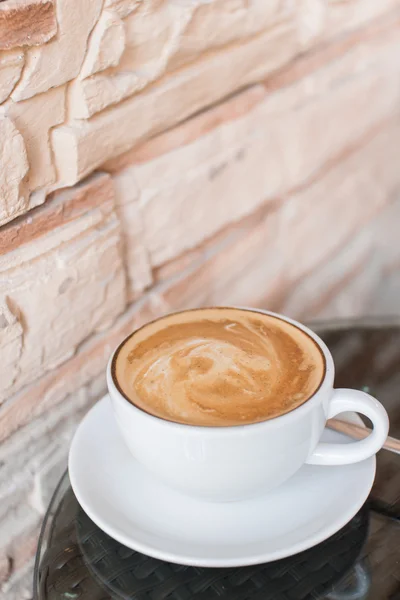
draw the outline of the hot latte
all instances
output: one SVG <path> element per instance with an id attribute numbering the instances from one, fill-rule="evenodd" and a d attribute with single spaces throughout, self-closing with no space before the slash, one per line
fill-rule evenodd
<path id="1" fill-rule="evenodd" d="M 187 311 L 170 315 L 144 326 L 129 337 L 118 349 L 113 360 L 114 377 L 121 391 L 129 401 L 144 411 L 166 420 L 197 426 L 232 426 L 259 422 L 282 415 L 300 406 L 314 394 L 324 377 L 325 365 L 322 352 L 310 336 L 295 326 L 279 318 L 249 310 L 230 308 L 212 308 Z"/>

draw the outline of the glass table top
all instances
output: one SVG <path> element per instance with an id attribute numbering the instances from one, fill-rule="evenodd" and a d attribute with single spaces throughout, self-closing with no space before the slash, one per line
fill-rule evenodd
<path id="1" fill-rule="evenodd" d="M 400 455 L 381 450 L 377 458 L 377 476 L 368 502 L 347 526 L 328 540 L 314 548 L 293 557 L 265 565 L 235 569 L 202 569 L 170 564 L 147 557 L 122 546 L 103 533 L 82 511 L 71 489 L 67 472 L 62 478 L 55 492 L 43 523 L 37 552 L 34 579 L 34 600 L 107 600 L 111 599 L 150 600 L 209 600 L 226 598 L 230 600 L 304 600 L 308 599 L 351 600 L 400 600 Z M 310 325 L 325 340 L 333 355 L 336 366 L 336 387 L 352 387 L 368 391 L 384 404 L 390 416 L 390 435 L 400 439 L 400 318 L 315 323 Z"/>

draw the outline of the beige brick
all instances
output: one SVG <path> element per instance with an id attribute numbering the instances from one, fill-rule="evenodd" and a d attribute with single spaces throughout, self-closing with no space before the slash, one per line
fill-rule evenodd
<path id="1" fill-rule="evenodd" d="M 54 0 L 8 0 L 0 4 L 0 49 L 9 49 L 18 46 L 33 46 L 43 44 L 52 38 L 57 33 L 57 23 L 55 13 L 55 4 Z"/>
<path id="2" fill-rule="evenodd" d="M 373 0 L 350 0 L 349 2 L 316 0 L 298 0 L 295 5 L 295 18 L 297 23 L 298 35 L 304 51 L 316 46 L 322 41 L 327 42 L 341 38 L 350 33 L 360 31 L 363 36 L 366 32 L 364 30 L 370 26 L 378 23 L 388 15 L 396 16 L 398 5 L 398 0 L 384 0 L 378 3 Z"/>
<path id="3" fill-rule="evenodd" d="M 0 224 L 8 221 L 26 210 L 28 206 L 28 199 L 23 185 L 23 181 L 29 167 L 26 148 L 23 137 L 14 124 L 8 117 L 0 114 L 0 137 L 1 141 L 0 152 Z"/>
<path id="4" fill-rule="evenodd" d="M 114 185 L 116 200 L 116 210 L 121 223 L 121 228 L 123 236 L 123 246 L 124 260 L 126 267 L 128 282 L 128 297 L 129 301 L 136 299 L 152 282 L 152 270 L 148 250 L 145 245 L 144 236 L 143 218 L 139 206 L 139 192 L 129 168 L 114 177 Z"/>
<path id="5" fill-rule="evenodd" d="M 276 49 L 264 48 L 264 58 L 260 58 L 259 48 L 267 43 L 271 26 L 278 20 L 286 16 L 290 23 L 290 39 L 285 43 L 290 49 L 294 44 L 299 52 L 303 46 L 323 38 L 329 42 L 340 33 L 338 44 L 342 44 L 343 32 L 348 31 L 351 35 L 355 29 L 354 39 L 358 37 L 357 27 L 388 13 L 390 22 L 396 21 L 396 14 L 391 14 L 390 9 L 397 8 L 396 0 L 387 0 L 381 3 L 367 1 L 366 11 L 363 6 L 364 0 L 347 3 L 330 3 L 328 8 L 323 0 L 305 0 L 303 8 L 270 1 L 267 6 L 260 0 L 245 3 L 241 0 L 218 0 L 210 3 L 188 4 L 178 3 L 178 7 L 162 5 L 162 14 L 158 3 L 154 3 L 159 10 L 148 8 L 150 2 L 142 2 L 141 9 L 130 16 L 127 22 L 139 27 L 138 31 L 133 30 L 132 37 L 139 46 L 125 52 L 118 67 L 111 71 L 83 81 L 74 82 L 70 91 L 71 117 L 87 118 L 107 107 L 137 92 L 164 73 L 208 54 L 212 54 L 206 65 L 219 61 L 224 63 L 218 70 L 225 73 L 226 80 L 229 72 L 223 57 L 219 57 L 217 50 L 223 47 L 223 55 L 230 55 L 232 64 L 248 63 L 243 75 L 237 69 L 236 76 L 230 84 L 230 91 L 248 82 L 246 71 L 254 72 L 255 63 L 264 73 L 258 79 L 263 77 L 272 70 L 265 63 L 265 55 L 276 54 Z M 163 26 L 163 20 L 172 10 L 179 11 L 173 14 L 173 26 L 187 22 L 186 28 L 180 28 L 175 36 L 165 33 L 158 38 L 155 32 Z M 245 41 L 250 37 L 264 30 L 268 31 L 257 40 Z M 146 30 L 146 26 L 155 16 L 157 20 L 151 26 L 151 35 Z M 304 42 L 303 28 L 311 39 Z M 158 50 L 156 39 L 165 45 Z M 209 90 L 215 87 L 215 77 L 212 86 L 206 86 Z M 192 15 L 188 14 L 188 6 L 192 7 Z M 251 77 L 250 82 L 258 80 Z"/>
<path id="6" fill-rule="evenodd" d="M 124 185 L 118 186 L 127 190 L 126 200 L 132 199 L 131 205 L 138 205 L 142 215 L 144 244 L 149 254 L 152 266 L 158 266 L 187 250 L 196 246 L 225 226 L 256 210 L 266 199 L 276 196 L 283 186 L 278 158 L 273 162 L 274 153 L 267 136 L 260 135 L 260 126 L 257 110 L 240 118 L 228 120 L 190 143 L 145 162 L 140 162 L 122 172 Z M 259 90 L 255 88 L 232 100 L 225 108 L 227 114 L 234 114 L 236 106 L 252 103 Z M 125 228 L 129 239 L 131 222 L 128 214 L 124 214 Z M 265 156 L 272 157 L 266 170 Z M 193 129 L 199 126 L 194 122 Z"/>
<path id="7" fill-rule="evenodd" d="M 12 559 L 15 551 L 20 553 L 19 567 L 24 566 L 29 559 L 33 557 L 29 551 L 30 556 L 23 560 L 24 548 L 18 548 L 17 540 L 23 541 L 25 537 L 30 536 L 31 532 L 37 531 L 41 521 L 41 515 L 25 504 L 14 506 L 5 519 L 2 520 L 0 524 L 1 529 L 0 544 L 0 553 L 8 555 Z"/>
<path id="8" fill-rule="evenodd" d="M 371 254 L 366 256 L 364 260 L 354 266 L 354 270 L 349 272 L 342 280 L 342 286 L 339 284 L 332 298 L 316 313 L 316 317 L 320 319 L 328 319 L 359 318 L 364 316 L 374 314 L 371 308 L 376 292 L 377 287 L 381 285 L 381 270 L 379 258 Z"/>
<path id="9" fill-rule="evenodd" d="M 324 70 L 309 78 L 316 91 L 310 96 L 307 92 L 307 83 L 296 83 L 260 102 L 263 88 L 255 88 L 161 136 L 123 157 L 110 162 L 111 171 L 131 163 L 124 171 L 119 188 L 122 195 L 127 189 L 124 204 L 131 203 L 132 218 L 127 211 L 124 217 L 126 234 L 129 245 L 131 223 L 134 244 L 138 235 L 133 223 L 138 221 L 137 210 L 139 206 L 143 221 L 143 238 L 153 267 L 158 267 L 201 243 L 228 224 L 254 211 L 263 204 L 287 193 L 315 177 L 325 166 L 334 165 L 328 174 L 297 193 L 284 209 L 288 221 L 299 222 L 313 210 L 317 223 L 328 224 L 340 210 L 352 211 L 346 221 L 340 222 L 340 240 L 352 231 L 361 214 L 365 221 L 386 201 L 391 184 L 397 182 L 397 167 L 394 153 L 388 154 L 387 149 L 397 145 L 400 134 L 397 122 L 392 122 L 392 131 L 386 129 L 369 143 L 363 134 L 368 127 L 368 118 L 376 122 L 386 114 L 388 105 L 378 106 L 379 98 L 368 114 L 366 105 L 358 113 L 351 108 L 356 93 L 360 95 L 356 107 L 365 102 L 364 96 L 347 81 L 341 87 L 338 82 L 344 71 L 343 57 L 331 67 L 330 80 Z M 280 249 L 280 253 L 291 255 L 294 247 L 305 247 L 296 263 L 297 272 L 305 272 L 299 261 L 305 262 L 309 270 L 318 259 L 315 244 L 320 240 L 311 221 L 294 231 L 292 245 Z M 348 159 L 344 172 L 343 162 L 333 162 L 350 151 L 355 135 L 366 148 Z M 370 69 L 364 68 L 361 81 L 366 95 L 371 87 Z M 324 243 L 326 250 L 336 245 L 337 231 L 330 236 L 328 227 Z M 346 61 L 346 70 L 361 58 L 357 52 L 350 63 Z M 337 116 L 338 102 L 344 111 Z M 370 171 L 365 169 L 365 163 L 374 165 Z M 322 202 L 320 198 L 329 198 L 329 204 Z M 323 98 L 318 97 L 323 88 Z"/>
<path id="10" fill-rule="evenodd" d="M 256 86 L 243 93 L 238 95 L 230 101 L 202 114 L 178 127 L 145 143 L 137 149 L 108 162 L 106 168 L 115 175 L 114 179 L 118 211 L 124 235 L 124 247 L 132 297 L 137 297 L 137 292 L 150 284 L 149 251 L 144 245 L 143 217 L 139 204 L 139 189 L 135 179 L 135 167 L 144 168 L 144 172 L 149 175 L 151 170 L 158 166 L 157 158 L 161 158 L 163 176 L 166 183 L 173 175 L 176 167 L 176 178 L 181 176 L 182 165 L 179 161 L 184 160 L 185 167 L 192 164 L 196 156 L 191 145 L 195 142 L 202 147 L 201 136 L 211 132 L 218 140 L 218 127 L 231 124 L 251 110 L 264 96 L 263 86 Z M 173 235 L 173 230 L 167 232 L 169 239 L 166 243 L 173 254 L 181 252 L 185 244 L 190 246 L 200 241 L 216 228 L 209 219 L 198 224 L 206 228 L 199 234 L 191 227 L 187 232 L 194 237 L 189 244 L 187 235 L 180 231 L 178 236 Z M 151 242 L 154 235 L 154 228 L 151 223 L 146 233 Z M 178 202 L 174 202 L 168 212 L 179 212 Z M 212 155 L 214 162 L 221 154 L 221 147 Z M 226 213 L 225 217 L 227 224 L 236 217 Z M 187 147 L 190 154 L 188 161 L 183 157 Z M 169 273 L 176 272 L 178 267 L 175 260 L 173 268 Z M 190 262 L 191 258 L 185 254 L 184 263 Z M 160 210 L 165 213 L 164 203 L 160 205 Z M 206 142 L 205 152 L 210 148 L 210 144 Z M 206 190 L 210 183 L 207 179 Z M 154 181 L 158 181 L 159 172 Z M 243 212 L 246 208 L 238 208 Z M 254 205 L 253 199 L 249 204 Z M 178 222 L 182 222 L 179 215 Z M 167 234 L 163 233 L 163 240 Z M 151 168 L 146 171 L 147 165 Z"/>
<path id="11" fill-rule="evenodd" d="M 8 553 L 12 560 L 13 570 L 14 572 L 18 572 L 29 564 L 35 556 L 40 531 L 41 521 L 39 519 L 37 525 L 31 529 L 26 530 L 19 536 L 13 540 L 8 549 Z"/>
<path id="12" fill-rule="evenodd" d="M 386 34 L 360 44 L 342 56 L 338 57 L 329 64 L 307 74 L 270 94 L 260 110 L 260 121 L 268 124 L 268 135 L 276 142 L 276 151 L 282 159 L 285 180 L 289 189 L 315 177 L 322 166 L 337 158 L 353 146 L 359 144 L 363 136 L 396 113 L 400 95 L 399 81 L 393 75 L 393 56 L 398 50 L 398 30 L 389 30 Z"/>
<path id="13" fill-rule="evenodd" d="M 8 487 L 2 482 L 0 489 L 1 506 L 0 509 L 0 557 L 4 548 L 1 546 L 9 544 L 15 536 L 17 537 L 22 533 L 19 529 L 15 532 L 11 529 L 7 529 L 7 537 L 3 531 L 9 521 L 10 515 L 12 515 L 17 507 L 28 506 L 33 509 L 29 501 L 29 497 L 32 493 L 33 489 L 33 480 L 32 473 L 28 469 L 24 469 L 18 472 L 18 461 L 14 455 L 8 463 L 3 462 L 2 471 L 2 478 L 8 476 Z M 30 462 L 30 458 L 29 453 L 25 451 L 25 447 L 29 444 L 25 438 L 25 444 L 19 452 L 24 455 L 25 462 Z M 25 525 L 29 528 L 31 525 Z"/>
<path id="14" fill-rule="evenodd" d="M 30 499 L 30 503 L 40 514 L 44 514 L 48 507 L 53 494 L 56 487 L 66 469 L 68 462 L 68 457 L 69 445 L 63 428 L 62 432 L 63 436 L 63 444 L 54 447 L 51 457 L 35 471 L 33 478 L 33 491 Z"/>
<path id="15" fill-rule="evenodd" d="M 33 575 L 34 559 L 33 559 L 27 563 L 24 568 L 14 572 L 6 582 L 1 586 L 0 591 L 6 600 L 32 600 L 32 581 Z"/>
<path id="16" fill-rule="evenodd" d="M 395 192 L 400 193 L 400 176 L 396 155 L 391 149 L 395 148 L 400 138 L 400 117 L 396 117 L 362 144 L 360 148 L 344 157 L 328 169 L 324 175 L 297 193 L 292 194 L 281 210 L 282 218 L 285 223 L 285 230 L 290 231 L 290 237 L 282 236 L 282 243 L 279 247 L 279 255 L 284 257 L 289 278 L 294 279 L 303 276 L 316 267 L 321 260 L 321 256 L 328 256 L 338 250 L 340 246 L 351 239 L 355 232 L 369 222 L 390 200 Z M 293 261 L 294 251 L 297 255 Z"/>
<path id="17" fill-rule="evenodd" d="M 265 88 L 261 85 L 256 85 L 248 88 L 243 92 L 236 94 L 230 99 L 202 112 L 194 117 L 185 121 L 178 126 L 161 134 L 147 140 L 138 146 L 104 163 L 104 168 L 111 173 L 117 173 L 134 164 L 147 162 L 183 146 L 188 145 L 207 133 L 220 126 L 243 116 L 250 112 L 253 108 L 265 98 Z"/>
<path id="18" fill-rule="evenodd" d="M 179 47 L 181 35 L 191 18 L 194 8 L 194 3 L 171 2 L 167 3 L 156 0 L 142 0 L 138 9 L 125 19 L 127 51 L 121 70 L 129 67 L 139 78 L 143 77 L 146 82 L 152 81 L 164 72 L 170 58 Z"/>
<path id="19" fill-rule="evenodd" d="M 211 53 L 176 73 L 162 78 L 148 90 L 124 103 L 125 118 L 132 123 L 135 119 L 135 114 L 143 114 L 144 107 L 151 111 L 149 118 L 152 124 L 150 134 L 165 128 L 160 122 L 165 121 L 165 127 L 170 126 L 180 120 L 217 101 L 241 87 L 258 81 L 290 60 L 296 53 L 297 46 L 291 24 L 283 24 L 240 45 L 233 45 L 220 52 Z M 85 118 L 109 105 L 129 96 L 137 90 L 138 82 L 136 72 L 133 78 L 123 60 L 121 66 L 122 72 L 101 81 L 97 77 L 87 81 L 87 88 L 82 84 L 80 92 L 71 102 L 71 114 L 78 118 Z M 131 141 L 127 142 L 125 149 L 110 152 L 109 157 L 125 150 L 136 142 L 137 128 L 131 133 Z M 119 121 L 118 112 L 123 106 L 113 109 L 110 116 L 114 122 Z M 94 130 L 101 126 L 101 114 L 92 121 Z M 219 76 L 224 72 L 224 77 Z"/>
<path id="20" fill-rule="evenodd" d="M 341 152 L 363 134 L 392 113 L 398 105 L 400 92 L 398 80 L 393 74 L 393 53 L 397 52 L 398 30 L 390 30 L 371 40 L 365 42 L 321 68 L 268 95 L 264 103 L 258 107 L 261 131 L 265 126 L 265 135 L 274 149 L 273 155 L 281 158 L 284 176 L 289 188 L 314 175 L 323 163 Z M 157 133 L 158 128 L 166 128 L 174 123 L 178 114 L 183 118 L 187 116 L 186 101 L 191 97 L 192 110 L 198 107 L 191 95 L 199 89 L 217 89 L 210 85 L 191 86 L 187 96 L 182 87 L 178 105 L 169 101 L 167 95 L 162 94 L 162 107 L 156 112 L 155 94 L 163 88 L 159 85 L 137 96 L 117 107 L 76 126 L 60 127 L 53 132 L 53 141 L 58 170 L 63 180 L 73 181 L 98 163 L 128 146 L 134 146 L 146 135 Z M 134 111 L 141 115 L 141 119 L 136 121 L 134 127 L 126 128 L 126 121 L 132 122 Z M 174 107 L 172 123 L 167 113 L 170 107 Z M 96 153 L 90 152 L 92 146 L 96 139 Z M 183 69 L 180 74 L 187 73 L 188 69 Z M 228 81 L 226 77 L 218 80 Z M 175 87 L 174 94 L 179 93 Z"/>
<path id="21" fill-rule="evenodd" d="M 88 38 L 95 24 L 99 17 L 102 5 L 102 0 L 74 0 L 73 11 L 70 0 L 57 0 L 56 6 L 58 26 L 59 28 L 57 37 L 41 47 L 27 50 L 26 57 L 26 64 L 20 81 L 12 94 L 12 98 L 16 101 L 26 99 L 57 86 L 64 84 L 77 76 L 84 60 Z"/>
<path id="22" fill-rule="evenodd" d="M 117 65 L 123 52 L 125 45 L 125 35 L 124 24 L 116 12 L 109 10 L 104 10 L 101 15 L 99 20 L 94 28 L 90 38 L 84 62 L 79 74 L 79 78 L 83 79 L 108 68 Z"/>
<path id="23" fill-rule="evenodd" d="M 82 387 L 65 396 L 60 404 L 21 428 L 0 445 L 0 460 L 2 464 L 2 478 L 0 482 L 0 538 L 5 543 L 19 535 L 18 531 L 7 539 L 1 535 L 2 529 L 7 526 L 9 516 L 19 506 L 28 506 L 42 516 L 47 508 L 54 481 L 60 473 L 60 469 L 65 470 L 67 452 L 78 423 L 86 412 L 106 391 L 105 377 L 103 372 L 100 377 L 95 378 L 88 386 Z M 94 383 L 101 383 L 95 390 Z"/>
<path id="24" fill-rule="evenodd" d="M 6 295 L 2 301 L 2 305 L 0 308 L 0 346 L 4 355 L 2 371 L 7 374 L 9 380 L 14 381 L 18 374 L 18 365 L 23 349 L 23 336 L 24 334 L 22 325 L 17 315 L 13 313 L 8 304 L 8 299 Z"/>
<path id="25" fill-rule="evenodd" d="M 244 0 L 215 0 L 211 2 L 198 2 L 187 26 L 183 32 L 176 51 L 169 65 L 170 70 L 197 59 L 202 53 L 243 41 L 247 38 L 255 35 L 275 24 L 282 12 L 282 3 L 278 0 L 273 0 L 267 3 L 262 0 L 252 0 L 248 2 Z"/>
<path id="26" fill-rule="evenodd" d="M 324 35 L 330 37 L 339 36 L 348 31 L 362 28 L 371 23 L 378 22 L 380 18 L 392 12 L 396 16 L 399 7 L 398 0 L 383 0 L 379 3 L 374 0 L 350 0 L 350 2 L 342 2 L 339 0 L 335 0 L 327 3 L 327 12 Z"/>
<path id="27" fill-rule="evenodd" d="M 307 47 L 319 37 L 321 37 L 326 27 L 328 12 L 328 3 L 323 0 L 299 0 L 296 4 L 296 16 L 298 31 L 298 35 L 303 47 Z"/>
<path id="28" fill-rule="evenodd" d="M 184 272 L 175 278 L 171 283 L 167 282 L 155 292 L 157 305 L 161 311 L 168 312 L 172 310 L 191 308 L 198 306 L 235 305 L 268 306 L 273 309 L 277 300 L 287 285 L 284 266 L 279 256 L 274 251 L 274 243 L 279 221 L 278 213 L 274 211 L 266 215 L 262 213 L 230 228 L 225 236 L 220 236 L 216 244 L 206 248 L 201 256 Z"/>
<path id="29" fill-rule="evenodd" d="M 111 210 L 113 195 L 112 182 L 106 174 L 96 174 L 72 190 L 62 190 L 53 193 L 48 196 L 46 205 L 36 209 L 24 218 L 8 224 L 2 228 L 0 239 L 0 256 L 15 250 L 24 244 L 29 243 L 54 230 L 77 220 L 97 207 L 107 213 Z"/>
<path id="30" fill-rule="evenodd" d="M 22 136 L 24 141 L 29 167 L 28 175 L 23 184 L 26 200 L 24 204 L 11 212 L 9 216 L 13 218 L 45 200 L 45 192 L 29 198 L 29 194 L 35 191 L 45 190 L 56 181 L 56 177 L 49 140 L 50 130 L 57 125 L 63 122 L 65 114 L 65 88 L 61 87 L 50 90 L 46 93 L 22 102 L 15 103 L 10 99 L 3 107 L 3 111 L 12 121 Z"/>
<path id="31" fill-rule="evenodd" d="M 109 7 L 113 9 L 119 16 L 122 19 L 126 17 L 139 7 L 139 5 L 142 0 L 105 0 L 105 7 Z"/>
<path id="32" fill-rule="evenodd" d="M 167 282 L 159 288 L 159 302 L 163 310 L 192 307 L 198 305 L 232 304 L 262 306 L 280 309 L 288 291 L 298 286 L 301 290 L 301 280 L 330 260 L 337 253 L 375 216 L 400 188 L 400 176 L 396 163 L 396 154 L 387 150 L 395 147 L 400 133 L 398 120 L 389 123 L 364 146 L 330 167 L 320 178 L 303 191 L 287 196 L 282 204 L 272 212 L 264 208 L 218 237 L 217 244 L 212 239 L 201 254 L 195 255 L 193 264 L 186 267 L 186 272 L 176 278 L 171 284 Z M 295 312 L 296 300 L 292 305 L 286 307 L 286 312 Z"/>
<path id="33" fill-rule="evenodd" d="M 391 202 L 370 225 L 367 234 L 373 239 L 374 255 L 373 253 L 375 263 L 379 259 L 380 271 L 379 269 L 380 278 L 378 282 L 374 279 L 376 284 L 373 293 L 369 294 L 368 314 L 374 314 L 379 316 L 386 315 L 400 315 L 400 309 L 399 301 L 400 293 L 400 248 L 398 232 L 398 225 L 400 218 L 400 190 L 396 189 L 392 195 Z"/>
<path id="34" fill-rule="evenodd" d="M 0 553 L 0 585 L 6 581 L 9 577 L 11 573 L 12 567 L 10 558 L 5 554 Z"/>
<path id="35" fill-rule="evenodd" d="M 1 274 L 0 295 L 7 299 L 7 303 L 18 323 L 12 322 L 12 316 L 6 320 L 13 333 L 18 327 L 17 346 L 13 363 L 5 368 L 0 377 L 3 399 L 39 377 L 48 370 L 54 368 L 73 354 L 84 339 L 96 331 L 106 328 L 124 308 L 126 300 L 125 279 L 121 260 L 119 223 L 114 212 L 112 184 L 106 175 L 97 175 L 77 188 L 60 193 L 51 206 L 47 205 L 41 209 L 45 212 L 62 205 L 74 204 L 74 194 L 82 194 L 82 187 L 93 185 L 92 209 L 37 237 L 37 220 L 45 220 L 45 215 L 36 217 L 33 223 L 33 239 L 0 256 L 0 270 Z M 98 198 L 96 194 L 99 184 L 99 178 L 107 196 L 102 205 L 97 206 Z M 29 239 L 29 226 L 22 228 Z M 16 224 L 16 236 L 22 227 Z"/>
<path id="36" fill-rule="evenodd" d="M 31 423 L 35 419 L 47 411 L 45 425 L 54 413 L 57 418 L 57 412 L 64 403 L 68 404 L 70 397 L 74 397 L 78 391 L 100 376 L 104 376 L 106 364 L 112 352 L 120 342 L 136 328 L 160 314 L 160 310 L 149 294 L 128 308 L 122 316 L 118 318 L 110 329 L 92 336 L 80 345 L 77 352 L 54 370 L 50 370 L 39 379 L 12 397 L 0 409 L 0 441 L 10 438 L 10 443 L 16 436 L 11 434 L 30 423 L 34 432 L 38 421 Z M 106 307 L 110 316 L 110 307 Z"/>
<path id="37" fill-rule="evenodd" d="M 375 315 L 379 317 L 387 316 L 398 319 L 400 314 L 399 302 L 400 292 L 400 263 L 389 269 L 383 265 L 380 272 L 380 277 L 378 281 L 375 280 L 375 286 L 373 291 L 370 295 L 368 304 L 365 312 L 369 315 Z"/>
<path id="38" fill-rule="evenodd" d="M 297 226 L 291 238 L 291 248 L 302 248 L 302 252 L 297 252 L 295 263 L 291 265 L 289 247 L 287 253 L 288 274 L 293 277 L 299 271 L 308 277 L 299 278 L 282 307 L 283 312 L 305 319 L 320 318 L 339 318 L 360 316 L 364 314 L 395 314 L 398 310 L 396 300 L 400 286 L 399 268 L 391 275 L 385 266 L 400 256 L 395 225 L 400 203 L 391 201 L 400 195 L 400 179 L 393 153 L 389 149 L 395 146 L 400 133 L 400 123 L 397 119 L 391 122 L 362 148 L 346 160 L 346 168 L 340 163 L 306 192 L 299 194 L 293 199 L 297 204 L 300 213 L 295 210 L 291 213 L 291 219 Z M 318 240 L 323 240 L 323 251 L 329 259 L 321 264 L 321 254 L 315 250 L 321 246 Z M 308 217 L 307 210 L 312 210 L 313 220 Z M 314 199 L 314 210 L 308 202 Z M 318 203 L 318 198 L 324 198 L 324 203 Z"/>
<path id="39" fill-rule="evenodd" d="M 259 134 L 257 118 L 246 119 L 223 126 L 203 137 L 190 146 L 186 146 L 172 156 L 168 155 L 132 169 L 141 192 L 139 200 L 143 216 L 145 245 L 148 249 L 152 266 L 159 266 L 202 242 L 225 226 L 256 210 L 267 200 L 277 196 L 283 185 L 278 156 L 274 162 L 274 153 L 268 139 Z M 265 164 L 265 156 L 269 156 L 268 169 Z M 181 178 L 184 170 L 186 178 Z"/>
<path id="40" fill-rule="evenodd" d="M 378 273 L 373 259 L 371 239 L 366 235 L 358 236 L 336 255 L 319 267 L 307 277 L 295 284 L 289 291 L 281 306 L 281 311 L 290 316 L 304 320 L 310 320 L 318 318 L 338 318 L 355 317 L 365 314 L 372 290 L 376 284 Z"/>
<path id="41" fill-rule="evenodd" d="M 169 59 L 176 49 L 181 33 L 189 20 L 193 9 L 190 4 L 163 2 L 156 0 L 143 0 L 138 9 L 128 16 L 124 21 L 126 47 L 117 68 L 109 70 L 82 81 L 82 76 L 71 85 L 69 95 L 70 113 L 71 117 L 80 118 L 85 118 L 137 92 L 158 78 L 165 72 Z"/>
<path id="42" fill-rule="evenodd" d="M 4 102 L 13 90 L 20 77 L 24 63 L 24 53 L 22 49 L 15 50 L 12 50 L 0 52 L 0 103 Z"/>
<path id="43" fill-rule="evenodd" d="M 382 259 L 385 268 L 389 271 L 393 268 L 399 268 L 400 262 L 400 249 L 398 225 L 400 222 L 400 193 L 398 188 L 392 189 L 391 202 L 373 223 L 371 226 L 376 248 Z"/>
<path id="44" fill-rule="evenodd" d="M 365 62 L 365 55 L 369 47 L 374 47 L 372 54 L 376 52 L 375 46 L 382 47 L 382 40 L 391 39 L 395 42 L 399 26 L 397 9 L 389 12 L 381 17 L 365 24 L 362 28 L 349 31 L 331 39 L 327 39 L 322 43 L 316 43 L 309 49 L 298 54 L 295 59 L 271 75 L 266 82 L 270 92 L 287 87 L 321 69 L 325 69 L 328 79 L 331 65 L 346 65 L 344 59 L 348 58 L 350 63 L 358 55 L 358 61 L 353 64 L 353 73 L 350 68 L 346 77 L 350 79 L 354 73 L 358 73 Z M 353 3 L 351 2 L 345 5 L 350 8 Z"/>
<path id="45" fill-rule="evenodd" d="M 146 0 L 125 21 L 127 36 L 127 46 L 119 66 L 111 71 L 72 85 L 70 93 L 71 117 L 86 118 L 135 93 L 185 62 L 200 58 L 200 63 L 192 66 L 186 74 L 176 73 L 181 85 L 186 88 L 185 79 L 193 79 L 193 85 L 208 92 L 202 104 L 208 104 L 239 87 L 263 77 L 282 63 L 282 56 L 286 47 L 289 57 L 293 57 L 295 40 L 293 28 L 287 25 L 287 39 L 281 43 L 278 37 L 269 31 L 257 39 L 250 40 L 246 43 L 233 45 L 240 37 L 244 41 L 256 32 L 260 32 L 268 25 L 270 30 L 279 2 L 270 2 L 267 9 L 262 0 L 254 0 L 250 3 L 236 0 L 218 0 L 209 4 L 183 3 L 161 3 L 156 0 Z M 218 78 L 217 72 L 224 72 L 224 78 Z M 219 86 L 227 91 L 220 92 L 217 88 L 217 81 Z M 232 71 L 232 64 L 236 64 L 236 71 Z M 221 54 L 215 52 L 223 47 Z M 214 93 L 215 97 L 209 97 L 210 93 Z M 203 58 L 202 50 L 207 51 Z M 203 30 L 207 30 L 206 38 Z"/>

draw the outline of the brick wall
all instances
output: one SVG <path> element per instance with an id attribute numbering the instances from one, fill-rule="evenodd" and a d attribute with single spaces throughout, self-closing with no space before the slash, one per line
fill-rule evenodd
<path id="1" fill-rule="evenodd" d="M 9 600 L 31 597 L 32 562 L 39 526 L 54 486 L 65 468 L 69 442 L 80 418 L 105 391 L 104 369 L 111 350 L 130 331 L 148 319 L 177 308 L 226 303 L 268 307 L 302 319 L 399 312 L 400 256 L 397 228 L 400 218 L 400 171 L 398 163 L 400 136 L 400 0 L 296 0 L 73 0 L 19 0 L 0 2 L 0 592 Z"/>

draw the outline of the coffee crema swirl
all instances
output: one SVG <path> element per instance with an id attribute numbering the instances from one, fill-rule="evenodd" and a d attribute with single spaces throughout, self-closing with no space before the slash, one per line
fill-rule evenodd
<path id="1" fill-rule="evenodd" d="M 118 385 L 129 401 L 147 412 L 163 419 L 192 425 L 209 426 L 229 426 L 259 422 L 287 413 L 300 405 L 313 395 L 324 376 L 324 358 L 317 344 L 305 332 L 281 319 L 242 309 L 217 308 L 201 309 L 174 314 L 144 326 L 130 337 L 120 348 L 115 359 L 114 370 Z"/>

